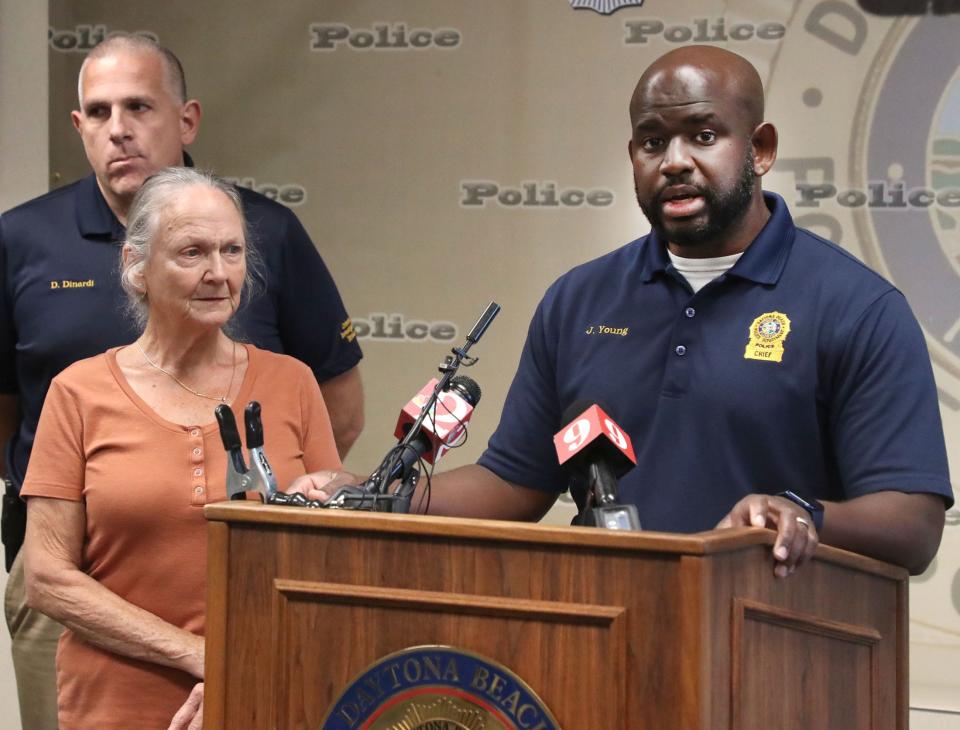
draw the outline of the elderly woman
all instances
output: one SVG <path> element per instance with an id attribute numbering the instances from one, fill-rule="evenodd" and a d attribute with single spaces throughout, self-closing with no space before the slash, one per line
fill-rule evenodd
<path id="1" fill-rule="evenodd" d="M 204 672 L 206 533 L 202 505 L 225 499 L 226 459 L 214 418 L 216 403 L 229 403 L 238 417 L 251 399 L 262 402 L 265 449 L 281 486 L 308 472 L 340 466 L 324 401 L 310 369 L 291 358 L 263 351 L 230 338 L 226 328 L 249 285 L 251 254 L 239 198 L 233 188 L 213 176 L 185 168 L 169 168 L 150 178 L 139 191 L 129 214 L 128 238 L 123 247 L 122 281 L 144 333 L 132 344 L 74 364 L 55 379 L 46 398 L 22 495 L 28 498 L 29 524 L 25 545 L 28 603 L 66 625 L 57 656 L 60 728 L 166 728 L 182 705 L 181 716 L 193 715 L 203 686 L 184 704 Z"/>

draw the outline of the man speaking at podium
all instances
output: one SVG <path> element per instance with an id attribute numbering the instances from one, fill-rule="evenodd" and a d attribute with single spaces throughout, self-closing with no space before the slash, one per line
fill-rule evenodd
<path id="1" fill-rule="evenodd" d="M 794 225 L 782 197 L 761 191 L 760 178 L 773 167 L 777 150 L 777 130 L 763 118 L 763 88 L 756 70 L 740 56 L 714 47 L 687 46 L 663 55 L 642 74 L 629 105 L 632 130 L 629 149 L 638 201 L 653 232 L 605 256 L 571 270 L 550 287 L 536 311 L 498 429 L 478 463 L 434 477 L 429 513 L 530 520 L 541 518 L 568 484 L 552 445 L 565 408 L 583 398 L 611 405 L 610 415 L 631 438 L 638 463 L 620 482 L 620 500 L 636 504 L 643 529 L 683 532 L 752 525 L 776 528 L 775 573 L 784 578 L 809 557 L 819 540 L 922 572 L 936 553 L 952 496 L 935 385 L 923 335 L 902 294 L 839 247 Z"/>

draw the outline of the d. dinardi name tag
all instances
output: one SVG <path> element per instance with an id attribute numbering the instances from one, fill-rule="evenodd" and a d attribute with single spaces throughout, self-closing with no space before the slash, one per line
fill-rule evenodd
<path id="1" fill-rule="evenodd" d="M 561 730 L 547 708 L 526 683 L 507 668 L 476 654 L 447 646 L 421 646 L 403 650 L 380 659 L 355 678 L 335 702 L 321 726 L 324 730 Z"/>

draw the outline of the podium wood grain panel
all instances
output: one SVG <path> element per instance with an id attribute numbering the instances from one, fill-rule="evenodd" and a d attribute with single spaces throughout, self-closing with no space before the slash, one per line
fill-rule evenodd
<path id="1" fill-rule="evenodd" d="M 274 665 L 297 667 L 298 676 L 280 676 L 287 696 L 279 702 L 278 727 L 293 727 L 298 716 L 322 717 L 332 698 L 306 689 L 321 686 L 333 666 L 340 666 L 343 672 L 369 664 L 368 656 L 381 657 L 411 646 L 439 644 L 466 647 L 512 669 L 523 677 L 544 675 L 570 652 L 586 667 L 608 665 L 625 668 L 625 608 L 573 604 L 442 593 L 278 580 L 275 584 L 281 634 L 275 648 Z M 579 677 L 577 690 L 621 718 L 628 713 L 620 686 L 601 676 L 585 673 Z M 566 691 L 567 673 L 555 673 L 538 691 L 549 693 Z M 308 648 L 319 635 L 329 637 L 328 651 L 318 652 Z M 349 643 L 341 640 L 341 626 L 354 626 Z M 363 626 L 377 627 L 376 631 L 364 632 Z M 342 688 L 330 687 L 334 695 Z"/>
<path id="2" fill-rule="evenodd" d="M 877 728 L 876 710 L 882 711 L 883 699 L 878 697 L 880 633 L 874 628 L 842 623 L 753 601 L 735 599 L 734 604 L 734 654 L 732 698 L 733 726 L 741 728 L 770 728 L 772 723 L 785 716 L 790 719 L 782 730 L 838 727 L 832 708 L 842 707 L 845 721 L 852 719 L 854 728 Z M 779 681 L 779 692 L 770 694 L 768 674 L 776 671 Z M 778 658 L 774 667 L 765 659 L 771 656 Z"/>
<path id="3" fill-rule="evenodd" d="M 906 640 L 906 580 L 883 580 L 860 569 L 816 560 L 787 579 L 772 579 L 762 562 L 741 560 L 736 551 L 710 561 L 713 644 L 726 643 L 730 651 L 714 661 L 715 693 L 711 705 L 720 716 L 729 714 L 731 728 L 771 727 L 762 723 L 775 712 L 778 727 L 787 729 L 817 727 L 884 728 L 907 727 L 907 696 L 897 697 L 901 672 L 905 678 L 907 654 L 897 643 Z M 853 675 L 868 678 L 874 689 L 863 695 L 864 682 L 854 685 L 848 681 Z M 808 717 L 829 718 L 830 722 L 806 721 Z M 841 707 L 842 718 L 832 716 Z"/>
<path id="4" fill-rule="evenodd" d="M 414 646 L 444 644 L 481 655 L 510 669 L 526 682 L 567 730 L 674 728 L 789 727 L 786 711 L 795 712 L 795 705 L 765 701 L 759 714 L 754 712 L 755 696 L 775 696 L 784 670 L 813 694 L 805 698 L 826 708 L 831 727 L 856 728 L 865 702 L 876 728 L 905 727 L 905 571 L 830 548 L 819 548 L 815 561 L 786 581 L 772 577 L 771 531 L 750 529 L 682 536 L 647 533 L 624 535 L 595 530 L 438 518 L 343 514 L 232 504 L 206 508 L 211 524 L 211 572 L 208 628 L 206 728 L 318 728 L 329 707 L 357 675 L 384 656 Z M 866 643 L 797 627 L 804 622 L 869 637 Z M 852 673 L 842 681 L 820 681 L 841 672 Z M 866 662 L 872 665 L 867 682 L 858 668 Z"/>

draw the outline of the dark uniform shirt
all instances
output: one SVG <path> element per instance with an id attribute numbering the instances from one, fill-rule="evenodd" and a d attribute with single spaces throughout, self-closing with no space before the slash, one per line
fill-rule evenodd
<path id="1" fill-rule="evenodd" d="M 92 175 L 16 207 L 0 217 L 0 274 L 4 288 L 0 303 L 0 392 L 19 395 L 22 414 L 20 427 L 6 447 L 8 473 L 17 488 L 24 478 L 43 401 L 52 378 L 73 362 L 133 341 L 139 334 L 132 319 L 124 311 L 127 299 L 119 283 L 120 244 L 126 233 L 108 206 Z M 262 348 L 291 355 L 308 364 L 320 382 L 349 370 L 363 357 L 332 277 L 297 217 L 283 206 L 245 188 L 239 188 L 253 244 L 263 257 L 266 281 L 259 295 L 242 306 L 236 317 L 238 336 Z"/>
<path id="2" fill-rule="evenodd" d="M 901 292 L 839 247 L 794 225 L 783 199 L 766 194 L 772 215 L 762 232 L 731 269 L 695 293 L 669 262 L 664 243 L 655 232 L 569 272 L 552 285 L 537 309 L 499 425 L 479 463 L 510 482 L 557 493 L 567 487 L 568 477 L 558 465 L 552 441 L 565 408 L 579 399 L 596 400 L 631 437 L 638 463 L 620 482 L 620 499 L 636 504 L 644 529 L 685 532 L 711 529 L 745 494 L 790 491 L 829 500 L 847 499 L 882 490 L 937 493 L 953 505 L 945 446 L 931 364 L 922 333 Z"/>

